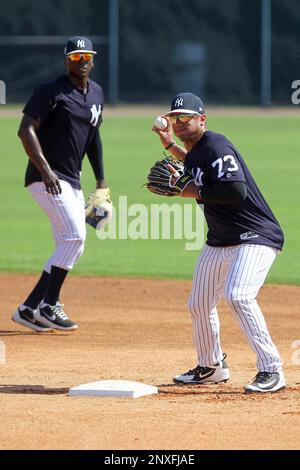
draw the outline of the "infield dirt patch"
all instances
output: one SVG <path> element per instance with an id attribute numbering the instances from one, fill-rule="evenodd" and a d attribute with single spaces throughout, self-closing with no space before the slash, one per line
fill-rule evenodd
<path id="1" fill-rule="evenodd" d="M 298 449 L 300 440 L 300 357 L 294 343 L 300 339 L 299 320 L 300 286 L 265 286 L 258 297 L 273 338 L 284 360 L 287 389 L 271 395 L 244 395 L 244 386 L 255 374 L 255 358 L 225 303 L 221 303 L 219 309 L 223 350 L 227 352 L 231 378 L 227 384 L 204 386 L 174 386 L 171 377 L 196 365 L 190 317 L 185 306 L 191 286 L 189 281 L 125 279 L 69 276 L 62 295 L 66 311 L 81 327 L 74 333 L 35 333 L 9 320 L 12 314 L 36 280 L 36 276 L 0 274 L 2 309 L 0 321 L 0 340 L 6 351 L 6 362 L 0 365 L 0 396 L 1 412 L 0 449 L 222 449 Z M 136 399 L 116 398 L 68 397 L 68 389 L 72 386 L 104 379 L 132 380 L 159 386 L 159 394 Z"/>

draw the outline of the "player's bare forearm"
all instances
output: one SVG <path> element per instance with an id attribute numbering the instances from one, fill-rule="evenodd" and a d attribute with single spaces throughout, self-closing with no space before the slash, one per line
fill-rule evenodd
<path id="1" fill-rule="evenodd" d="M 26 153 L 28 155 L 32 162 L 41 173 L 50 169 L 49 165 L 44 156 L 40 145 L 34 129 L 30 128 L 24 128 L 19 130 L 18 134 L 21 140 Z"/>
<path id="2" fill-rule="evenodd" d="M 193 198 L 202 200 L 201 199 L 199 196 L 199 186 L 196 186 L 195 183 L 191 182 L 190 182 L 183 191 L 181 195 L 181 197 Z"/>
<path id="3" fill-rule="evenodd" d="M 182 161 L 184 161 L 187 153 L 187 150 L 176 143 L 175 142 L 173 146 L 168 149 L 168 153 L 169 151 L 173 156 Z"/>
<path id="4" fill-rule="evenodd" d="M 24 115 L 18 133 L 18 135 L 21 140 L 26 153 L 36 168 L 39 170 L 47 192 L 53 194 L 53 195 L 61 193 L 61 188 L 58 177 L 52 170 L 43 154 L 43 153 L 36 131 L 40 125 L 39 122 L 34 120 L 28 116 Z"/>
<path id="5" fill-rule="evenodd" d="M 18 135 L 21 140 L 26 153 L 28 155 L 32 162 L 41 173 L 44 171 L 49 171 L 50 167 L 44 156 L 39 140 L 35 131 L 40 127 L 40 123 L 29 116 L 24 115 L 22 120 L 18 131 Z"/>
<path id="6" fill-rule="evenodd" d="M 165 149 L 175 157 L 180 160 L 184 161 L 187 153 L 187 150 L 183 147 L 177 144 L 173 138 L 173 132 L 172 127 L 169 121 L 167 118 L 168 124 L 167 130 L 163 130 L 159 129 L 155 126 L 152 127 L 152 131 L 154 131 L 159 137 L 161 142 Z"/>

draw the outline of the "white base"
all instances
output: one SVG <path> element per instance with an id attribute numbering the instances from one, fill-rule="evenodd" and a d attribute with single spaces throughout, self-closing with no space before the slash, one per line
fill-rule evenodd
<path id="1" fill-rule="evenodd" d="M 156 394 L 158 393 L 158 387 L 132 381 L 114 380 L 104 380 L 102 381 L 85 384 L 72 388 L 68 391 L 70 396 L 100 396 L 123 397 L 137 398 L 145 395 Z"/>

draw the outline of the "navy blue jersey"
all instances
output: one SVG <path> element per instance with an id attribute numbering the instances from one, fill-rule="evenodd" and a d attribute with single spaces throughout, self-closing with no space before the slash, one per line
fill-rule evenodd
<path id="1" fill-rule="evenodd" d="M 54 80 L 43 84 L 36 88 L 32 96 L 24 108 L 23 113 L 42 123 L 36 132 L 45 157 L 51 168 L 59 178 L 68 182 L 75 188 L 80 189 L 80 175 L 83 158 L 95 136 L 102 121 L 103 97 L 102 88 L 95 82 L 88 80 L 88 90 L 86 94 L 72 84 L 66 74 Z M 25 186 L 37 181 L 42 181 L 41 174 L 29 159 L 25 177 Z"/>
<path id="2" fill-rule="evenodd" d="M 256 184 L 240 153 L 225 136 L 211 131 L 206 131 L 203 136 L 187 155 L 185 160 L 187 168 L 192 170 L 195 182 L 199 187 L 214 184 L 225 184 L 236 181 L 243 182 L 247 185 L 247 196 L 243 202 L 234 204 L 204 203 L 204 213 L 208 227 L 207 244 L 213 246 L 224 246 L 245 243 L 267 245 L 281 250 L 284 242 L 283 233 L 279 224 Z"/>

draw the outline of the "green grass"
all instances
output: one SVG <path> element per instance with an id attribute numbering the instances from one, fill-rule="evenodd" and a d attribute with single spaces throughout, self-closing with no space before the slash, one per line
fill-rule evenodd
<path id="1" fill-rule="evenodd" d="M 240 150 L 268 202 L 282 226 L 286 240 L 283 253 L 276 261 L 268 277 L 268 282 L 300 284 L 298 237 L 300 232 L 298 176 L 300 172 L 300 146 L 298 138 L 300 119 L 293 117 L 278 118 L 274 117 L 246 117 L 209 118 L 208 127 L 225 134 Z M 0 119 L 1 131 L 1 195 L 0 218 L 1 222 L 0 241 L 0 271 L 39 272 L 53 249 L 53 245 L 49 223 L 23 186 L 23 179 L 27 158 L 16 135 L 18 119 Z M 199 251 L 185 251 L 185 240 L 142 240 L 98 239 L 94 230 L 89 227 L 85 251 L 72 273 L 121 276 L 191 278 L 193 270 Z M 148 205 L 168 202 L 166 198 L 156 196 L 141 188 L 152 162 L 162 157 L 162 149 L 156 136 L 151 132 L 152 118 L 106 118 L 102 127 L 105 161 L 105 174 L 110 186 L 113 200 L 118 210 L 118 199 L 120 195 L 128 195 L 128 204 L 141 203 Z M 83 169 L 82 184 L 86 195 L 94 188 L 94 177 L 86 159 Z M 175 198 L 168 201 L 181 204 L 189 201 Z M 136 217 L 130 216 L 128 222 L 133 222 Z"/>

